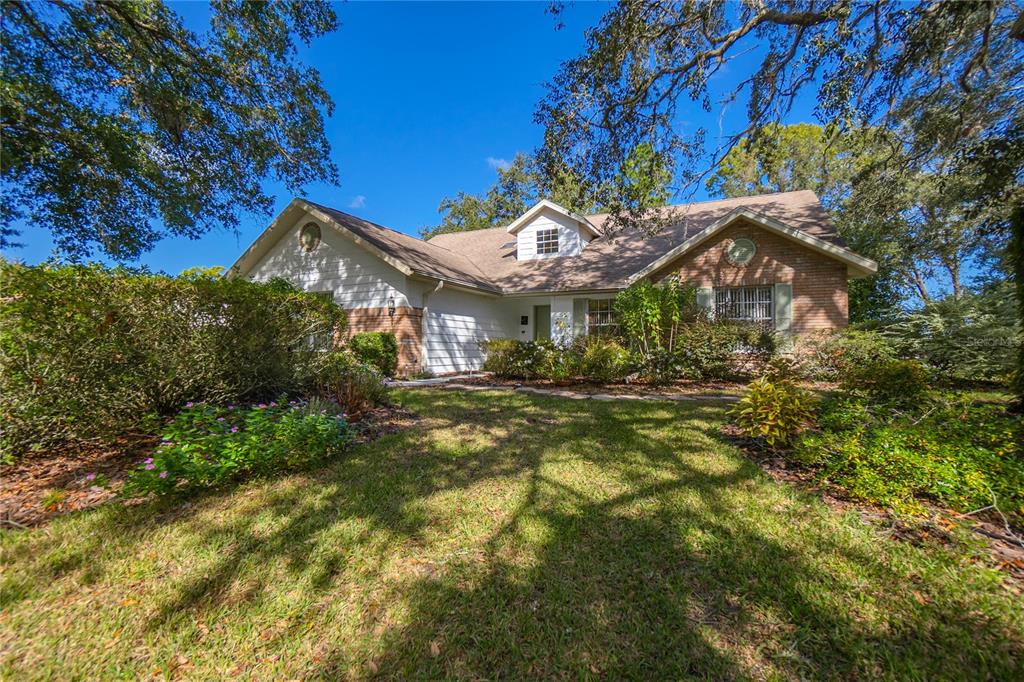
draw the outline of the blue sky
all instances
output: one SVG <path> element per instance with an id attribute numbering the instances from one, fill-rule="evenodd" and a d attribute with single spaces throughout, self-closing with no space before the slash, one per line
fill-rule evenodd
<path id="1" fill-rule="evenodd" d="M 307 197 L 411 234 L 438 221 L 437 207 L 442 198 L 460 191 L 480 192 L 494 182 L 494 165 L 539 145 L 543 129 L 532 122 L 535 106 L 561 62 L 583 52 L 585 30 L 598 22 L 608 5 L 582 2 L 569 6 L 561 19 L 565 27 L 556 31 L 556 20 L 545 13 L 547 2 L 495 3 L 351 3 L 335 5 L 341 27 L 301 51 L 303 60 L 318 69 L 337 107 L 325 126 L 340 177 L 340 186 L 309 185 L 304 192 Z M 249 216 L 237 235 L 224 231 L 210 233 L 198 240 L 166 239 L 135 263 L 174 274 L 193 266 L 230 265 L 267 225 L 269 217 Z M 727 132 L 743 123 L 743 105 L 735 104 L 724 111 L 705 113 L 696 106 L 684 116 L 689 125 L 703 125 L 714 135 L 722 122 Z M 34 264 L 49 257 L 53 245 L 42 230 L 27 229 L 21 238 L 26 247 L 7 251 L 5 256 Z M 209 13 L 204 4 L 171 3 L 194 29 L 201 30 Z M 280 184 L 268 182 L 265 187 L 276 197 L 275 210 L 281 210 L 292 198 Z M 803 107 L 791 120 L 811 120 L 809 108 Z M 742 61 L 731 68 L 742 71 Z"/>

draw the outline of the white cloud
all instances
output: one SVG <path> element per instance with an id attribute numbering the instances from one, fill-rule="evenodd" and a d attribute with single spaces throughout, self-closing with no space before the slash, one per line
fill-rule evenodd
<path id="1" fill-rule="evenodd" d="M 348 207 L 354 209 L 364 208 L 366 204 L 366 197 L 363 195 L 357 195 L 349 202 Z"/>
<path id="2" fill-rule="evenodd" d="M 511 164 L 511 162 L 503 158 L 487 157 L 486 162 L 492 169 L 499 170 L 499 169 L 503 170 L 508 168 Z"/>

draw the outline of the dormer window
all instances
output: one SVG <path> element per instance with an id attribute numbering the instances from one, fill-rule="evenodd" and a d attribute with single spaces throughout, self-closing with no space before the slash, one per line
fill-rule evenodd
<path id="1" fill-rule="evenodd" d="M 559 241 L 557 228 L 551 229 L 538 229 L 536 232 L 536 254 L 555 254 L 559 253 Z"/>

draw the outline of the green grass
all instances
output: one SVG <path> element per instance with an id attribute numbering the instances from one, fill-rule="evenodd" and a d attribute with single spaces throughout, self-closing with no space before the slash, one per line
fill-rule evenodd
<path id="1" fill-rule="evenodd" d="M 571 401 L 500 392 L 407 391 L 397 398 L 422 417 L 412 428 L 361 447 L 323 470 L 246 484 L 197 498 L 102 509 L 58 519 L 45 529 L 4 533 L 0 647 L 3 679 L 135 678 L 156 673 L 193 679 L 396 677 L 401 678 L 852 678 L 859 677 L 1020 679 L 1024 674 L 1024 615 L 1018 597 L 1001 584 L 999 575 L 941 548 L 889 541 L 855 517 L 840 517 L 810 496 L 774 483 L 717 436 L 726 406 L 714 404 Z"/>

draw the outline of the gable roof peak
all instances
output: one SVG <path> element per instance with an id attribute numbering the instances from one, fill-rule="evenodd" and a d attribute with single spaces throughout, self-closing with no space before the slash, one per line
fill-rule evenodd
<path id="1" fill-rule="evenodd" d="M 538 215 L 546 209 L 554 211 L 571 219 L 595 236 L 601 236 L 601 231 L 587 217 L 569 210 L 554 202 L 547 199 L 542 199 L 506 227 L 506 231 L 511 234 L 515 234 L 521 230 Z"/>

